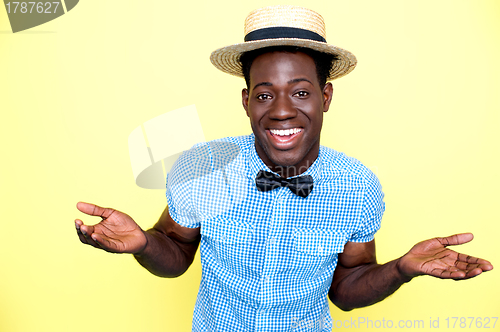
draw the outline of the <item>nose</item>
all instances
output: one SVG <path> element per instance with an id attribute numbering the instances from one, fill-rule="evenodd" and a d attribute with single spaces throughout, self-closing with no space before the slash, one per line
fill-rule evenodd
<path id="1" fill-rule="evenodd" d="M 276 96 L 274 101 L 268 114 L 270 119 L 277 120 L 285 120 L 293 118 L 297 116 L 297 110 L 293 105 L 289 97 L 281 95 L 283 96 Z"/>

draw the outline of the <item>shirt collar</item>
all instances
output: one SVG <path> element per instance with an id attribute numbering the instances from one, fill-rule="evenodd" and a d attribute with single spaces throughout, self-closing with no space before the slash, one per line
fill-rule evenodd
<path id="1" fill-rule="evenodd" d="M 274 172 L 272 172 L 269 168 L 262 160 L 259 156 L 255 148 L 255 137 L 252 133 L 249 140 L 248 159 L 247 157 L 248 165 L 248 177 L 254 180 L 260 170 L 268 171 L 278 175 Z M 318 156 L 311 166 L 303 173 L 297 176 L 309 175 L 313 177 L 314 183 L 319 183 L 321 176 L 322 164 L 322 160 L 324 152 L 324 147 L 320 146 L 319 152 Z"/>

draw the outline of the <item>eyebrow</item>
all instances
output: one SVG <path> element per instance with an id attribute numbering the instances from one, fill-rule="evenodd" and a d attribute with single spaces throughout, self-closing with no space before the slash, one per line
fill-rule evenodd
<path id="1" fill-rule="evenodd" d="M 268 82 L 263 82 L 256 84 L 253 89 L 255 89 L 260 86 L 272 86 L 272 83 Z"/>
<path id="2" fill-rule="evenodd" d="M 293 79 L 287 82 L 289 84 L 291 84 L 306 81 L 304 82 L 309 82 L 312 86 L 313 84 L 313 83 L 307 79 L 305 78 L 295 78 L 297 79 Z"/>
<path id="3" fill-rule="evenodd" d="M 295 78 L 297 79 L 293 79 L 287 82 L 287 84 L 291 84 L 306 81 L 304 82 L 308 82 L 312 85 L 314 84 L 306 78 Z M 272 86 L 273 84 L 269 82 L 263 82 L 256 84 L 253 89 L 255 89 L 260 86 Z"/>

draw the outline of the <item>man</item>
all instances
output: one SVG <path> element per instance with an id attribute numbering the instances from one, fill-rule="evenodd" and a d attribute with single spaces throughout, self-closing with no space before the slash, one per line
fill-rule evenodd
<path id="1" fill-rule="evenodd" d="M 374 234 L 379 228 L 384 209 L 383 196 L 377 177 L 356 160 L 320 145 L 320 135 L 324 113 L 328 111 L 333 93 L 332 84 L 325 82 L 350 73 L 357 61 L 351 53 L 326 43 L 322 17 L 307 9 L 289 6 L 277 6 L 255 10 L 247 17 L 245 42 L 220 49 L 211 54 L 212 64 L 225 72 L 245 77 L 247 88 L 242 90 L 242 103 L 251 123 L 253 135 L 229 138 L 196 145 L 181 156 L 167 177 L 167 207 L 153 229 L 144 232 L 127 214 L 85 203 L 78 203 L 78 210 L 104 219 L 98 224 L 91 227 L 76 219 L 77 232 L 82 242 L 107 251 L 134 254 L 140 264 L 158 276 L 175 277 L 185 272 L 192 262 L 199 244 L 203 271 L 193 319 L 193 331 L 311 331 L 330 331 L 332 327 L 327 298 L 344 310 L 370 305 L 385 298 L 414 277 L 426 274 L 441 278 L 466 279 L 492 269 L 490 262 L 448 250 L 447 246 L 465 243 L 472 240 L 472 233 L 428 240 L 417 244 L 403 257 L 382 265 L 376 264 Z"/>

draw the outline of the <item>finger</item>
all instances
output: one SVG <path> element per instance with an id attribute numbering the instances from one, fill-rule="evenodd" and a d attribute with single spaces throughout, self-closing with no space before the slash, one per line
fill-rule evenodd
<path id="1" fill-rule="evenodd" d="M 86 236 L 88 235 L 89 237 L 94 231 L 94 226 L 86 225 L 82 223 L 79 228 L 82 233 Z"/>
<path id="2" fill-rule="evenodd" d="M 79 229 L 79 231 L 82 235 L 84 239 L 85 240 L 81 242 L 83 242 L 97 248 L 101 248 L 101 246 L 91 237 L 96 233 L 93 233 L 95 227 L 82 224 Z"/>
<path id="3" fill-rule="evenodd" d="M 457 261 L 453 264 L 457 267 L 464 270 L 471 270 L 477 268 L 481 269 L 481 271 L 489 271 L 493 269 L 493 266 L 489 261 L 468 255 L 464 254 L 458 254 Z"/>
<path id="4" fill-rule="evenodd" d="M 476 267 L 472 265 L 473 266 L 467 266 L 467 268 L 463 269 L 457 270 L 453 267 L 449 267 L 448 269 L 449 273 L 446 273 L 442 272 L 443 279 L 444 278 L 449 278 L 447 277 L 457 280 L 462 280 L 469 279 L 475 277 L 479 275 L 483 272 L 485 271 L 480 267 Z"/>
<path id="5" fill-rule="evenodd" d="M 92 236 L 92 240 L 98 244 L 101 248 L 107 251 L 116 253 L 117 251 L 118 253 L 118 246 L 115 242 L 115 241 L 103 234 L 99 234 L 95 233 Z"/>
<path id="6" fill-rule="evenodd" d="M 483 272 L 481 269 L 472 269 L 474 270 L 466 271 L 462 271 L 465 272 L 465 276 L 461 277 L 456 277 L 456 276 L 451 279 L 457 280 L 456 281 L 469 279 L 475 277 L 479 275 Z"/>
<path id="7" fill-rule="evenodd" d="M 77 205 L 77 209 L 82 212 L 89 215 L 95 216 L 99 216 L 105 219 L 115 212 L 115 210 L 110 208 L 105 208 L 98 206 L 94 204 L 82 202 L 78 202 Z"/>
<path id="8" fill-rule="evenodd" d="M 446 249 L 440 257 L 441 261 L 450 266 L 455 266 L 462 270 L 470 270 L 474 268 L 481 268 L 482 271 L 489 271 L 493 269 L 493 265 L 489 261 L 468 255 L 456 252 L 452 250 Z"/>
<path id="9" fill-rule="evenodd" d="M 491 265 L 481 264 L 473 264 L 462 262 L 458 262 L 458 260 L 455 264 L 455 267 L 461 270 L 466 271 L 470 271 L 475 269 L 479 269 L 482 271 L 488 271 L 492 270 L 492 266 Z"/>
<path id="10" fill-rule="evenodd" d="M 77 219 L 75 221 L 75 226 L 77 230 L 80 230 L 80 226 L 84 224 L 83 223 L 81 220 Z"/>
<path id="11" fill-rule="evenodd" d="M 461 270 L 467 271 L 472 270 L 477 268 L 481 268 L 480 265 L 481 264 L 473 264 L 464 262 L 456 261 L 454 266 Z"/>
<path id="12" fill-rule="evenodd" d="M 75 220 L 75 225 L 77 233 L 78 236 L 81 242 L 85 244 L 89 244 L 88 243 L 85 237 L 81 231 L 80 229 L 80 225 L 83 223 L 79 220 Z"/>
<path id="13" fill-rule="evenodd" d="M 481 274 L 484 271 L 480 268 L 475 268 L 477 269 L 471 269 L 473 270 L 466 271 L 466 275 L 464 279 L 467 279 L 475 277 Z"/>
<path id="14" fill-rule="evenodd" d="M 443 279 L 448 279 L 463 280 L 475 277 L 483 272 L 480 268 L 477 268 L 469 270 L 457 270 L 452 267 L 451 267 L 447 269 L 437 269 L 430 275 Z"/>
<path id="15" fill-rule="evenodd" d="M 442 238 L 436 238 L 443 246 L 458 245 L 466 243 L 472 241 L 473 237 L 473 233 L 460 233 L 462 234 L 457 234 L 450 236 Z"/>
<path id="16" fill-rule="evenodd" d="M 87 235 L 84 234 L 85 240 L 86 238 L 87 244 L 88 244 L 96 248 L 102 249 L 101 248 L 101 247 L 98 242 L 95 241 L 92 237 L 93 236 Z"/>
<path id="17" fill-rule="evenodd" d="M 445 279 L 462 279 L 466 277 L 466 272 L 460 270 L 452 269 L 454 268 L 448 269 L 444 269 L 436 268 L 430 272 L 430 275 L 438 278 Z"/>
<path id="18" fill-rule="evenodd" d="M 493 267 L 492 264 L 488 261 L 483 259 L 460 253 L 459 252 L 457 260 L 458 259 L 460 261 L 470 263 L 479 264 L 481 265 L 490 266 L 492 270 Z"/>

